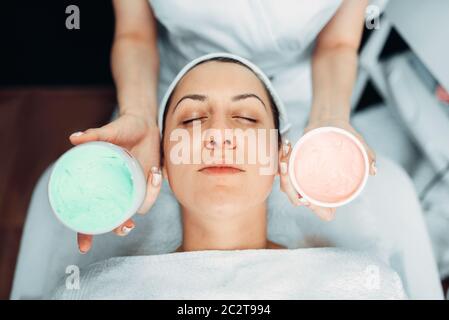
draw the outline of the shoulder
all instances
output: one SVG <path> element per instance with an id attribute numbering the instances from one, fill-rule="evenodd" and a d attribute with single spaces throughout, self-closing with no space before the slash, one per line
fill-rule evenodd
<path id="1" fill-rule="evenodd" d="M 271 241 L 269 239 L 268 241 L 267 248 L 270 249 L 287 249 L 286 247 L 279 244 Z"/>

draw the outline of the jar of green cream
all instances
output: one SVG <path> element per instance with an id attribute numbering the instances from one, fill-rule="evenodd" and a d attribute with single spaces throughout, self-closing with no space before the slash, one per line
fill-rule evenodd
<path id="1" fill-rule="evenodd" d="M 116 145 L 106 142 L 95 141 L 82 144 L 74 147 L 62 155 L 56 162 L 53 167 L 48 186 L 49 201 L 54 213 L 60 222 L 69 228 L 80 233 L 94 235 L 108 232 L 118 227 L 135 214 L 144 200 L 146 189 L 146 180 L 142 169 L 138 161 L 126 150 Z"/>

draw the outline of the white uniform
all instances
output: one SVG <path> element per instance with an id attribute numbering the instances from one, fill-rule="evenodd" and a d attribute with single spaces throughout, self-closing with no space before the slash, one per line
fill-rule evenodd
<path id="1" fill-rule="evenodd" d="M 260 67 L 269 78 L 286 106 L 290 122 L 295 125 L 290 134 L 294 139 L 302 132 L 308 113 L 311 101 L 311 78 L 310 61 L 313 42 L 320 31 L 334 14 L 340 4 L 340 0 L 284 0 L 280 2 L 272 0 L 254 0 L 244 1 L 240 0 L 220 1 L 196 0 L 149 0 L 159 23 L 159 43 L 161 64 L 159 97 L 162 97 L 171 81 L 184 65 L 198 57 L 211 52 L 229 52 L 248 59 Z"/>

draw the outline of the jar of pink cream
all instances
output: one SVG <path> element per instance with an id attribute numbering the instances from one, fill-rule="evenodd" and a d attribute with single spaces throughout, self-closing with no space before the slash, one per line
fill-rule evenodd
<path id="1" fill-rule="evenodd" d="M 289 173 L 291 182 L 298 193 L 306 200 L 313 204 L 324 207 L 338 207 L 346 204 L 355 199 L 361 192 L 366 184 L 369 172 L 368 154 L 362 144 L 354 135 L 347 131 L 336 127 L 322 127 L 310 131 L 301 137 L 293 148 L 289 163 Z"/>

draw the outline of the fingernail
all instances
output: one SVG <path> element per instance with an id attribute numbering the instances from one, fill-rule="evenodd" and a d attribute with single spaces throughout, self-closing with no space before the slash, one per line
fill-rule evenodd
<path id="1" fill-rule="evenodd" d="M 152 180 L 151 182 L 154 187 L 158 187 L 160 184 L 162 179 L 160 169 L 157 167 L 153 167 L 151 168 L 152 176 Z"/>
<path id="2" fill-rule="evenodd" d="M 85 133 L 81 131 L 79 131 L 74 133 L 73 133 L 69 136 L 72 137 L 77 137 L 82 135 L 83 134 Z"/>
<path id="3" fill-rule="evenodd" d="M 287 163 L 285 162 L 281 162 L 280 164 L 281 174 L 284 175 L 287 173 Z"/>
<path id="4" fill-rule="evenodd" d="M 130 226 L 125 226 L 127 225 L 123 226 L 121 230 L 124 236 L 128 235 L 134 228 L 135 227 L 134 225 L 129 227 Z"/>
<path id="5" fill-rule="evenodd" d="M 374 177 L 377 173 L 377 168 L 374 161 L 373 163 L 372 161 L 372 165 L 371 165 Z"/>
<path id="6" fill-rule="evenodd" d="M 299 202 L 299 197 L 295 203 L 296 206 L 303 206 L 303 204 L 300 200 Z"/>
<path id="7" fill-rule="evenodd" d="M 300 197 L 299 200 L 301 203 L 307 206 L 311 205 L 310 204 L 310 202 L 304 198 L 302 197 Z"/>
<path id="8" fill-rule="evenodd" d="M 286 156 L 288 155 L 290 148 L 290 143 L 288 139 L 284 140 L 282 148 L 283 152 L 283 155 Z"/>
<path id="9" fill-rule="evenodd" d="M 135 225 L 133 221 L 131 220 L 130 220 L 126 222 L 127 223 L 123 225 L 121 229 L 122 235 L 125 236 L 127 235 L 134 229 Z"/>

